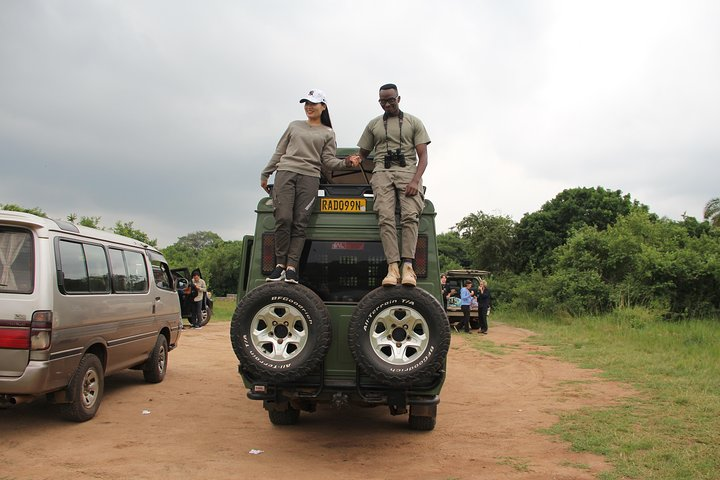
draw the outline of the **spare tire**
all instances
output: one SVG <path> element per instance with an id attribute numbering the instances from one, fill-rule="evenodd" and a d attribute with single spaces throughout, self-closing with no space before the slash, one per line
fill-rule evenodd
<path id="1" fill-rule="evenodd" d="M 365 372 L 376 380 L 384 384 L 405 386 L 427 380 L 437 374 L 443 367 L 450 343 L 450 328 L 444 309 L 434 297 L 421 288 L 399 286 L 399 287 L 380 287 L 367 294 L 359 303 L 351 319 L 348 336 L 350 349 L 356 362 Z"/>
<path id="2" fill-rule="evenodd" d="M 231 324 L 231 340 L 234 351 L 243 368 L 260 379 L 282 383 L 292 381 L 307 375 L 321 363 L 329 348 L 331 340 L 331 326 L 327 309 L 320 298 L 313 292 L 304 286 L 282 282 L 271 282 L 253 289 L 238 303 Z"/>

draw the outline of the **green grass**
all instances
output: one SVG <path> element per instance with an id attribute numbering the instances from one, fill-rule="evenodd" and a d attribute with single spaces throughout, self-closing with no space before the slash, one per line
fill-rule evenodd
<path id="1" fill-rule="evenodd" d="M 236 304 L 234 299 L 230 299 L 223 297 L 218 297 L 213 299 L 213 315 L 211 321 L 214 322 L 229 322 L 231 319 L 235 309 Z"/>
<path id="2" fill-rule="evenodd" d="M 553 318 L 506 312 L 494 319 L 542 333 L 531 339 L 535 343 L 553 347 L 553 354 L 584 367 L 602 369 L 606 378 L 630 384 L 640 393 L 624 401 L 618 407 L 585 410 L 562 416 L 560 422 L 546 431 L 570 442 L 576 451 L 588 451 L 606 456 L 615 469 L 600 475 L 601 480 L 614 480 L 623 478 L 676 480 L 683 479 L 718 479 L 720 468 L 720 320 L 696 320 L 670 323 L 656 319 L 645 309 L 631 309 L 600 317 L 570 318 Z"/>

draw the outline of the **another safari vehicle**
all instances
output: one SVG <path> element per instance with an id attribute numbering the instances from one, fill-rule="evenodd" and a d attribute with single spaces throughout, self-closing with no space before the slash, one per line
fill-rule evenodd
<path id="1" fill-rule="evenodd" d="M 482 270 L 468 269 L 458 269 L 456 270 L 450 270 L 445 273 L 446 277 L 446 284 L 443 293 L 445 300 L 446 311 L 450 324 L 456 328 L 456 325 L 462 321 L 464 315 L 460 306 L 460 290 L 468 280 L 472 282 L 472 288 L 477 291 L 479 287 L 480 281 L 486 278 L 490 272 Z M 478 307 L 477 301 L 474 297 L 470 312 L 470 324 L 471 328 L 475 329 L 479 328 Z"/>
<path id="2" fill-rule="evenodd" d="M 181 317 L 190 320 L 192 316 L 194 299 L 197 295 L 197 290 L 193 287 L 192 280 L 192 276 L 190 270 L 186 267 L 176 268 L 171 270 L 174 280 L 181 308 Z M 208 292 L 204 292 L 201 307 L 201 317 L 200 326 L 205 326 L 211 319 L 213 312 L 213 301 Z M 202 278 L 201 272 L 199 277 Z"/>
<path id="3" fill-rule="evenodd" d="M 272 423 L 278 425 L 295 424 L 301 411 L 313 412 L 319 402 L 341 407 L 350 404 L 369 406 L 386 405 L 392 415 L 409 414 L 409 427 L 418 430 L 432 430 L 435 426 L 439 394 L 445 378 L 445 363 L 450 341 L 450 327 L 441 303 L 434 206 L 427 200 L 420 224 L 415 266 L 418 287 L 380 287 L 387 268 L 373 205 L 373 194 L 368 181 L 372 164 L 368 160 L 361 171 L 326 174 L 315 205 L 299 267 L 300 285 L 265 281 L 276 264 L 274 256 L 274 223 L 272 199 L 267 197 L 258 202 L 255 234 L 244 238 L 237 307 L 231 325 L 232 346 L 240 362 L 239 370 L 250 398 L 262 401 Z M 338 156 L 350 155 L 351 149 L 343 149 Z"/>
<path id="4" fill-rule="evenodd" d="M 104 376 L 129 368 L 141 370 L 146 382 L 157 383 L 164 379 L 168 363 L 168 354 L 178 343 L 181 322 L 179 302 L 167 263 L 159 251 L 136 240 L 106 232 L 20 212 L 0 211 L 0 407 L 5 407 L 45 395 L 51 403 L 60 404 L 61 414 L 74 421 L 87 421 L 95 415 L 104 395 Z"/>

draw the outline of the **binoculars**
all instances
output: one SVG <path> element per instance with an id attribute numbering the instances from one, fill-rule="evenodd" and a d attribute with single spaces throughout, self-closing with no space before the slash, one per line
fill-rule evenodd
<path id="1" fill-rule="evenodd" d="M 406 162 L 404 154 L 403 155 L 398 147 L 396 150 L 392 152 L 388 151 L 384 159 L 384 168 L 389 169 L 393 163 L 397 163 L 401 167 L 406 167 Z"/>

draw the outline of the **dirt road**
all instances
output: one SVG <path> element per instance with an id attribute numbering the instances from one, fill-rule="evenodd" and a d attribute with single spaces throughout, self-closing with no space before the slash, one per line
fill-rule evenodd
<path id="1" fill-rule="evenodd" d="M 302 413 L 298 426 L 272 427 L 260 402 L 248 400 L 237 372 L 237 362 L 229 342 L 229 323 L 211 323 L 200 331 L 184 330 L 179 348 L 171 352 L 168 373 L 163 384 L 144 384 L 141 372 L 128 371 L 106 379 L 106 394 L 96 419 L 80 424 L 64 422 L 44 400 L 0 411 L 0 480 L 31 479 L 235 479 L 458 479 L 591 479 L 608 467 L 601 457 L 570 452 L 569 445 L 536 431 L 557 422 L 557 414 L 587 406 L 605 406 L 632 392 L 622 386 L 601 380 L 596 373 L 538 354 L 541 349 L 525 341 L 533 332 L 501 325 L 492 326 L 489 336 L 454 334 L 448 361 L 448 377 L 441 395 L 436 428 L 431 432 L 409 431 L 406 416 L 391 417 L 386 408 L 334 410 L 320 406 L 315 414 Z M 477 349 L 472 344 L 491 341 L 496 347 L 492 354 Z"/>

